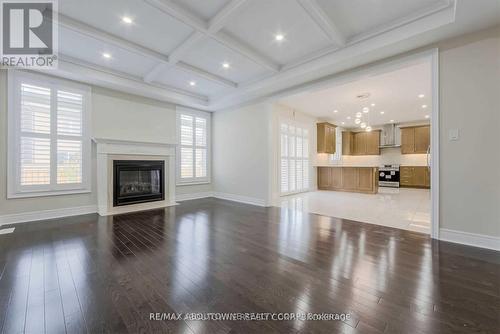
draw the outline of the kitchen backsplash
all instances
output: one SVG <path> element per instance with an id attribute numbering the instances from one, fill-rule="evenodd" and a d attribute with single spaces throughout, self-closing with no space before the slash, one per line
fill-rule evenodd
<path id="1" fill-rule="evenodd" d="M 381 150 L 381 155 L 369 156 L 342 156 L 341 160 L 335 161 L 331 161 L 331 155 L 325 154 L 317 154 L 316 165 L 322 166 L 327 165 L 363 166 L 379 166 L 385 164 L 397 164 L 405 166 L 426 166 L 427 160 L 426 154 L 409 154 L 401 155 L 401 149 L 399 148 L 386 148 Z"/>

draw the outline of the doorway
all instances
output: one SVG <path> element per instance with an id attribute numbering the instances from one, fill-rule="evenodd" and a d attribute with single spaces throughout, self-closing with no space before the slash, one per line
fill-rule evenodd
<path id="1" fill-rule="evenodd" d="M 333 154 L 317 153 L 316 146 L 317 133 L 311 134 L 310 148 L 311 174 L 311 185 L 313 189 L 317 188 L 320 168 L 326 167 L 335 168 L 348 167 L 345 173 L 351 175 L 358 173 L 368 174 L 366 170 L 355 171 L 355 168 L 375 167 L 378 175 L 397 177 L 400 187 L 392 187 L 394 179 L 377 179 L 378 191 L 374 194 L 368 194 L 361 191 L 349 191 L 339 188 L 340 181 L 333 179 L 334 186 L 330 189 L 317 191 L 280 197 L 279 205 L 287 207 L 325 215 L 400 228 L 430 234 L 432 238 L 439 238 L 439 126 L 438 51 L 434 49 L 428 51 L 401 57 L 322 80 L 275 100 L 279 105 L 289 107 L 293 112 L 315 117 L 317 123 L 328 122 L 336 126 L 336 148 L 341 147 Z M 396 142 L 382 142 L 386 138 L 372 133 L 387 135 L 395 127 Z M 379 143 L 363 142 L 376 137 L 381 138 Z M 336 170 L 332 174 L 339 176 L 343 173 Z M 363 135 L 368 131 L 372 135 Z"/>

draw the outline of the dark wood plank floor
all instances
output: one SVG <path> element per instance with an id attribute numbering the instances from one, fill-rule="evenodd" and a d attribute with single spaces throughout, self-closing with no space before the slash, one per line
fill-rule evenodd
<path id="1" fill-rule="evenodd" d="M 500 333 L 500 253 L 431 240 L 425 235 L 401 230 L 274 208 L 263 208 L 215 199 L 182 202 L 178 207 L 107 217 L 88 215 L 49 221 L 15 225 L 16 233 L 0 236 L 0 333 L 334 333 Z M 345 321 L 208 321 L 190 320 L 152 321 L 150 313 L 233 312 L 349 313 L 352 317 Z"/>

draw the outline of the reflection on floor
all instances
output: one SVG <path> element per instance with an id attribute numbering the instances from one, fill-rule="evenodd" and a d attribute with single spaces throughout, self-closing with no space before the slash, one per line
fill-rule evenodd
<path id="1" fill-rule="evenodd" d="M 398 189 L 388 188 L 380 188 L 377 195 L 330 191 L 317 191 L 282 197 L 280 206 L 286 208 L 340 218 L 375 224 L 430 234 L 430 191 L 426 189 L 412 189 L 402 188 Z"/>

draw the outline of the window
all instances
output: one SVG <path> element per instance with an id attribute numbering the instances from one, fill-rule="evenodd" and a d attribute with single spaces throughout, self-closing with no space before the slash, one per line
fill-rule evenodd
<path id="1" fill-rule="evenodd" d="M 309 130 L 296 126 L 282 123 L 280 126 L 280 154 L 281 152 L 280 164 L 281 194 L 287 194 L 309 190 L 309 174 L 310 170 L 309 155 Z"/>
<path id="2" fill-rule="evenodd" d="M 178 108 L 177 115 L 178 151 L 177 184 L 205 183 L 210 182 L 209 167 L 210 145 L 210 113 L 182 108 Z"/>
<path id="3" fill-rule="evenodd" d="M 54 195 L 67 193 L 90 192 L 90 140 L 88 130 L 90 111 L 90 90 L 88 86 L 79 85 L 55 78 L 21 72 L 10 71 L 9 76 L 9 122 L 8 131 L 9 135 L 8 146 L 9 165 L 8 178 L 8 198 Z"/>

